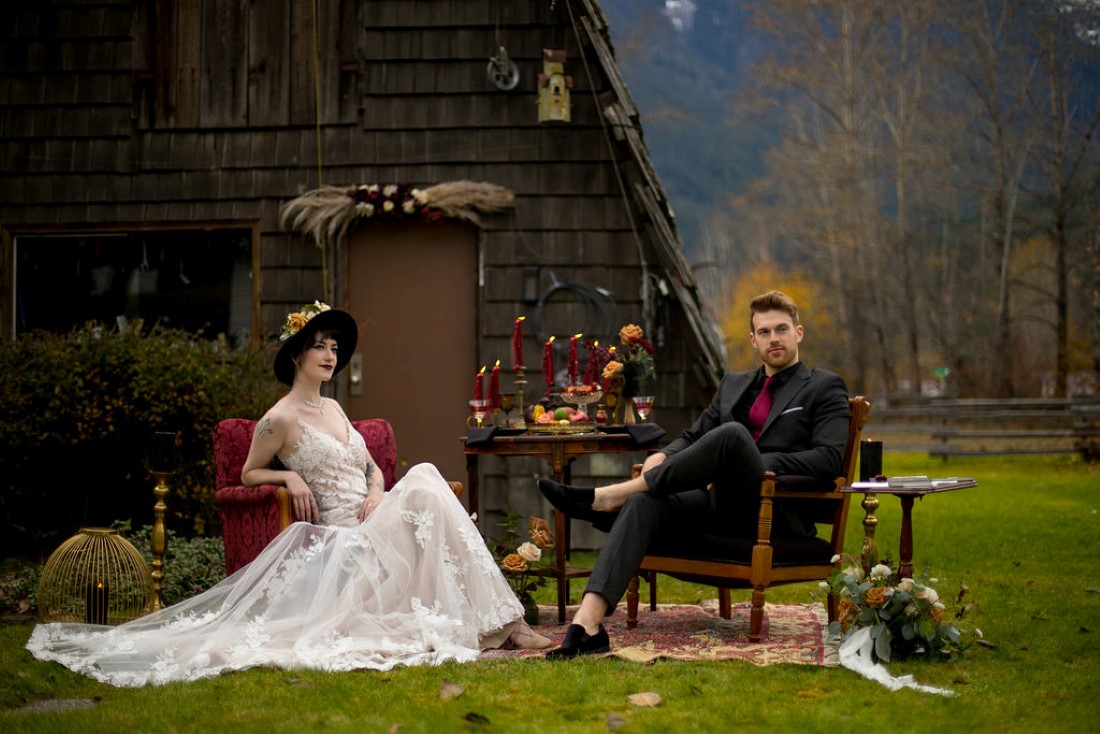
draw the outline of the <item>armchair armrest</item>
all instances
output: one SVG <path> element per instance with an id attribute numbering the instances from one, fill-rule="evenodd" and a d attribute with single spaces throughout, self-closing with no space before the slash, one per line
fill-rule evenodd
<path id="1" fill-rule="evenodd" d="M 252 485 L 238 485 L 223 487 L 216 491 L 215 500 L 219 507 L 231 508 L 235 506 L 240 508 L 255 507 L 261 506 L 274 500 L 278 515 L 279 531 L 284 529 L 294 520 L 290 502 L 289 493 L 284 486 L 268 484 Z"/>

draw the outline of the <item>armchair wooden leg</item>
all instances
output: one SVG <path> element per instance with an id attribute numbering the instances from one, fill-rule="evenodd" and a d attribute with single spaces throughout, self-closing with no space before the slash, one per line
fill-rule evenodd
<path id="1" fill-rule="evenodd" d="M 749 639 L 753 642 L 759 642 L 762 637 L 763 623 L 764 619 L 765 587 L 758 586 L 754 588 L 752 595 L 752 605 L 750 619 L 750 628 Z"/>
<path id="2" fill-rule="evenodd" d="M 627 591 L 627 628 L 632 629 L 636 628 L 638 622 L 637 618 L 638 614 L 639 595 L 638 591 L 639 583 L 639 575 L 635 574 L 629 583 Z"/>
<path id="3" fill-rule="evenodd" d="M 828 621 L 831 622 L 836 621 L 838 612 L 837 607 L 837 596 L 832 592 L 830 592 L 827 597 L 827 605 Z"/>
<path id="4" fill-rule="evenodd" d="M 732 609 L 730 589 L 718 587 L 719 608 L 720 616 L 724 619 L 730 619 L 732 614 Z"/>
<path id="5" fill-rule="evenodd" d="M 657 611 L 657 572 L 649 572 L 646 577 L 649 585 L 650 607 L 650 611 Z"/>

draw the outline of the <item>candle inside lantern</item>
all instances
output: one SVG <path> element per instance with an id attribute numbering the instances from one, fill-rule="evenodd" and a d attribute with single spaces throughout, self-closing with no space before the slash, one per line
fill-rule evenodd
<path id="1" fill-rule="evenodd" d="M 570 338 L 567 367 L 568 371 L 569 385 L 577 385 L 578 362 L 577 357 L 577 341 L 583 334 L 576 334 Z"/>
<path id="2" fill-rule="evenodd" d="M 552 336 L 544 343 L 544 351 L 542 368 L 543 368 L 545 382 L 547 387 L 547 392 L 549 392 L 553 385 L 553 343 L 556 337 Z"/>
<path id="3" fill-rule="evenodd" d="M 483 366 L 475 376 L 473 400 L 484 400 L 484 388 L 483 383 L 484 373 L 487 367 Z"/>
<path id="4" fill-rule="evenodd" d="M 521 316 L 516 318 L 514 326 L 513 339 L 513 370 L 523 368 L 522 324 L 526 317 Z"/>
<path id="5" fill-rule="evenodd" d="M 881 441 L 874 441 L 869 439 L 860 443 L 860 481 L 873 481 L 882 474 L 882 455 L 883 445 Z"/>
<path id="6" fill-rule="evenodd" d="M 88 583 L 86 591 L 86 605 L 85 622 L 89 624 L 96 624 L 103 625 L 107 624 L 108 614 L 108 585 L 106 581 L 101 580 Z"/>
<path id="7" fill-rule="evenodd" d="M 489 393 L 490 409 L 495 410 L 499 409 L 500 405 L 499 378 L 500 368 L 500 360 L 498 359 L 490 372 L 489 383 Z"/>

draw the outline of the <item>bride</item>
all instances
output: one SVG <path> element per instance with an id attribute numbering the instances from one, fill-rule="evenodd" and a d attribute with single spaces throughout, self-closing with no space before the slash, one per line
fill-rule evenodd
<path id="1" fill-rule="evenodd" d="M 474 660 L 483 648 L 546 648 L 551 640 L 532 631 L 522 620 L 523 609 L 495 563 L 478 530 L 434 466 L 417 464 L 388 492 L 384 492 L 382 474 L 336 400 L 320 397 L 320 387 L 347 364 L 357 342 L 357 327 L 351 315 L 316 302 L 287 317 L 274 367 L 276 377 L 291 388 L 259 421 L 241 477 L 246 484 L 274 483 L 287 486 L 297 521 L 280 534 L 249 564 L 202 594 L 117 627 L 61 623 L 38 624 L 26 645 L 31 654 L 119 687 L 193 680 L 258 666 L 339 671 Z M 269 468 L 276 456 L 285 468 Z"/>

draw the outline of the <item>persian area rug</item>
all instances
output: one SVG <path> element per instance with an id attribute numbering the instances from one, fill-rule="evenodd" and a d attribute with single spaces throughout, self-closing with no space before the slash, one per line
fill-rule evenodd
<path id="1" fill-rule="evenodd" d="M 659 659 L 688 661 L 743 660 L 760 666 L 785 663 L 834 667 L 840 665 L 836 641 L 827 641 L 827 614 L 821 604 L 795 605 L 767 605 L 762 641 L 754 643 L 748 639 L 751 605 L 747 603 L 734 604 L 729 621 L 719 617 L 717 599 L 696 605 L 676 604 L 659 604 L 656 611 L 650 611 L 647 603 L 640 604 L 638 626 L 632 630 L 626 629 L 626 604 L 620 604 L 615 613 L 604 622 L 611 639 L 612 651 L 606 655 L 641 663 L 651 663 Z M 566 625 L 557 625 L 557 608 L 551 605 L 542 605 L 540 609 L 540 624 L 535 630 L 553 639 L 556 647 L 563 640 Z M 540 655 L 546 651 L 487 651 L 482 654 L 483 659 Z M 576 607 L 569 607 L 566 618 L 571 618 Z"/>

